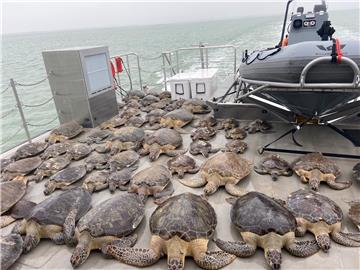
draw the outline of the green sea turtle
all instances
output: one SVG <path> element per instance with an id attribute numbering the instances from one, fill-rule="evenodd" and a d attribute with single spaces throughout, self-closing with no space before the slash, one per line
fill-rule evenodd
<path id="1" fill-rule="evenodd" d="M 141 99 L 141 104 L 145 107 L 151 105 L 153 103 L 159 102 L 160 100 L 160 98 L 156 96 L 149 94 L 147 95 Z"/>
<path id="2" fill-rule="evenodd" d="M 91 208 L 91 196 L 89 192 L 81 188 L 75 188 L 60 193 L 54 194 L 49 197 L 35 206 L 28 217 L 15 226 L 13 230 L 14 233 L 25 234 L 23 249 L 24 254 L 28 252 L 37 246 L 41 238 L 49 238 L 56 244 L 72 244 L 74 240 L 75 223 Z"/>
<path id="3" fill-rule="evenodd" d="M 162 127 L 173 128 L 177 130 L 181 133 L 187 133 L 181 128 L 188 124 L 193 120 L 193 114 L 183 109 L 178 109 L 168 113 L 161 117 L 160 122 L 160 126 Z"/>
<path id="4" fill-rule="evenodd" d="M 2 158 L 0 161 L 0 168 L 1 174 L 9 164 L 13 162 L 13 159 L 9 158 Z"/>
<path id="5" fill-rule="evenodd" d="M 109 191 L 112 193 L 114 193 L 117 187 L 120 190 L 125 191 L 129 189 L 125 186 L 131 181 L 134 170 L 136 170 L 136 167 L 128 167 L 130 168 L 125 168 L 119 171 L 115 171 L 110 173 L 110 175 L 108 179 Z"/>
<path id="6" fill-rule="evenodd" d="M 127 95 L 124 99 L 125 102 L 127 102 L 131 99 L 135 99 L 137 100 L 141 99 L 146 96 L 145 92 L 144 92 L 140 90 L 130 90 L 127 94 Z"/>
<path id="7" fill-rule="evenodd" d="M 167 255 L 167 259 L 168 269 L 175 270 L 179 270 L 184 269 L 185 261 L 185 256 L 191 256 L 200 268 L 215 270 L 230 264 L 236 257 L 221 251 L 208 251 L 208 242 L 214 234 L 217 223 L 216 214 L 213 208 L 206 200 L 199 196 L 189 193 L 184 193 L 170 198 L 157 207 L 151 216 L 150 221 L 150 230 L 152 235 L 149 248 L 140 248 L 124 247 L 120 244 L 113 243 L 107 246 L 107 252 L 121 262 L 138 267 L 143 267 L 152 265 L 158 261 L 162 256 Z"/>
<path id="8" fill-rule="evenodd" d="M 72 165 L 62 170 L 51 176 L 51 177 L 47 182 L 45 185 L 44 194 L 48 195 L 55 191 L 55 189 L 63 189 L 69 186 L 77 181 L 81 179 L 85 176 L 87 172 L 85 166 L 83 165 Z"/>
<path id="9" fill-rule="evenodd" d="M 287 176 L 291 176 L 293 173 L 291 166 L 288 162 L 277 155 L 272 155 L 262 159 L 255 167 L 254 165 L 254 171 L 260 174 L 270 174 L 272 179 L 272 180 L 276 181 L 280 175 Z"/>
<path id="10" fill-rule="evenodd" d="M 172 100 L 165 109 L 166 111 L 170 112 L 181 108 L 181 107 L 185 101 L 185 99 L 179 99 L 177 100 Z"/>
<path id="11" fill-rule="evenodd" d="M 159 98 L 162 99 L 171 99 L 171 93 L 168 91 L 163 91 L 159 93 Z"/>
<path id="12" fill-rule="evenodd" d="M 183 154 L 172 158 L 167 161 L 167 165 L 172 174 L 177 173 L 179 177 L 179 178 L 183 178 L 185 173 L 189 173 L 193 174 L 197 173 L 200 169 L 200 167 L 196 165 L 196 161 L 192 158 L 190 156 L 184 155 Z"/>
<path id="13" fill-rule="evenodd" d="M 48 143 L 44 142 L 35 142 L 31 143 L 28 143 L 18 148 L 12 158 L 16 160 L 36 156 L 43 152 L 48 146 Z"/>
<path id="14" fill-rule="evenodd" d="M 335 162 L 325 157 L 320 153 L 311 153 L 303 156 L 297 159 L 292 163 L 292 167 L 295 173 L 300 177 L 301 181 L 305 183 L 309 183 L 312 190 L 317 191 L 322 181 L 327 183 L 330 187 L 334 189 L 341 190 L 350 187 L 352 183 L 351 181 L 336 181 L 336 178 L 340 176 L 341 172 L 339 167 L 335 163 Z"/>
<path id="15" fill-rule="evenodd" d="M 360 200 L 358 201 L 352 201 L 348 204 L 350 204 L 350 207 L 348 215 L 349 217 L 354 223 L 358 228 L 360 231 Z"/>
<path id="16" fill-rule="evenodd" d="M 105 154 L 101 154 L 96 152 L 92 152 L 85 160 L 85 165 L 87 172 L 90 172 L 94 170 L 94 169 L 98 170 L 102 170 L 107 168 L 108 167 L 109 155 Z"/>
<path id="17" fill-rule="evenodd" d="M 241 154 L 245 152 L 246 151 L 248 147 L 247 143 L 244 142 L 240 140 L 230 140 L 230 141 L 226 143 L 224 148 L 221 150 L 224 152 L 232 152 L 237 154 Z"/>
<path id="18" fill-rule="evenodd" d="M 94 129 L 85 137 L 78 140 L 78 142 L 82 143 L 91 144 L 96 143 L 94 144 L 99 144 L 105 141 L 112 133 L 110 130 L 104 129 Z"/>
<path id="19" fill-rule="evenodd" d="M 84 143 L 75 143 L 71 145 L 67 152 L 71 157 L 74 160 L 79 160 L 86 157 L 87 156 L 92 152 L 92 147 Z"/>
<path id="20" fill-rule="evenodd" d="M 241 180 L 250 174 L 251 170 L 250 162 L 236 154 L 231 152 L 225 152 L 216 155 L 206 160 L 202 165 L 200 169 L 201 178 L 197 179 L 179 179 L 180 182 L 186 186 L 193 187 L 200 187 L 205 185 L 204 190 L 205 195 L 210 195 L 216 192 L 220 186 L 225 186 L 226 191 L 230 194 L 236 196 L 242 195 L 247 192 L 236 185 L 241 181 Z"/>
<path id="21" fill-rule="evenodd" d="M 217 129 L 218 127 L 218 129 L 222 129 L 229 130 L 235 128 L 239 126 L 238 122 L 233 118 L 227 118 L 222 120 L 218 123 Z"/>
<path id="22" fill-rule="evenodd" d="M 354 166 L 352 171 L 354 180 L 358 181 L 360 184 L 360 162 L 358 163 Z"/>
<path id="23" fill-rule="evenodd" d="M 199 127 L 216 127 L 218 125 L 218 121 L 213 116 L 209 115 L 202 119 L 195 119 L 192 125 L 192 126 L 196 128 Z"/>
<path id="24" fill-rule="evenodd" d="M 2 181 L 8 181 L 13 180 L 18 178 L 22 178 L 29 174 L 39 167 L 42 162 L 42 160 L 40 157 L 36 156 L 37 157 L 33 157 L 21 159 L 11 163 L 8 165 L 6 167 L 1 175 Z"/>
<path id="25" fill-rule="evenodd" d="M 160 109 L 153 109 L 155 110 L 151 110 L 146 116 L 146 120 L 149 124 L 151 126 L 156 124 L 161 122 L 160 121 L 161 117 L 167 113 L 164 110 Z"/>
<path id="26" fill-rule="evenodd" d="M 115 130 L 117 128 L 125 125 L 128 119 L 128 118 L 123 117 L 119 115 L 117 115 L 115 116 L 101 124 L 100 127 L 101 129 L 106 130 L 106 129 Z"/>
<path id="27" fill-rule="evenodd" d="M 1 215 L 1 228 L 5 227 L 17 220 L 20 219 L 26 218 L 32 210 L 36 205 L 34 202 L 23 199 L 19 201 L 14 205 L 3 215 Z"/>
<path id="28" fill-rule="evenodd" d="M 19 201 L 20 201 L 25 194 L 26 192 L 27 185 L 27 181 L 28 181 L 26 177 L 20 177 L 10 181 L 8 181 L 0 183 L 0 202 L 1 216 L 5 213 Z"/>
<path id="29" fill-rule="evenodd" d="M 91 250 L 99 249 L 107 254 L 106 248 L 108 243 L 114 243 L 118 246 L 125 247 L 130 247 L 134 245 L 137 239 L 137 235 L 134 232 L 144 218 L 144 205 L 138 196 L 134 194 L 125 194 L 115 196 L 105 201 L 100 203 L 92 209 L 79 220 L 75 231 L 75 235 L 78 243 L 72 254 L 70 261 L 74 268 L 84 263 L 90 254 Z"/>
<path id="30" fill-rule="evenodd" d="M 126 119 L 126 121 L 132 117 L 137 116 L 139 116 L 141 114 L 141 110 L 137 108 L 129 107 L 130 108 L 126 108 L 119 114 L 119 118 L 120 117 L 124 119 Z"/>
<path id="31" fill-rule="evenodd" d="M 272 125 L 264 120 L 258 119 L 256 119 L 248 124 L 245 128 L 249 134 L 250 134 L 254 133 L 259 132 L 263 133 L 271 129 L 272 129 Z"/>
<path id="32" fill-rule="evenodd" d="M 71 139 L 77 136 L 83 131 L 83 127 L 80 125 L 75 121 L 73 121 L 62 124 L 56 128 L 51 131 L 49 136 L 46 140 L 50 143 L 63 142 L 63 141 Z"/>
<path id="33" fill-rule="evenodd" d="M 243 240 L 235 242 L 225 241 L 219 239 L 215 240 L 216 245 L 224 251 L 235 255 L 239 257 L 249 257 L 256 253 L 257 247 L 261 247 L 264 251 L 266 260 L 269 265 L 272 269 L 280 269 L 282 259 L 281 250 L 284 246 L 291 255 L 299 257 L 307 257 L 316 253 L 319 249 L 315 240 L 309 240 L 299 241 L 295 239 L 296 219 L 289 210 L 272 198 L 258 192 L 250 192 L 240 198 L 229 200 L 232 205 L 230 216 L 232 223 L 239 230 Z"/>
<path id="34" fill-rule="evenodd" d="M 39 182 L 44 179 L 43 178 L 52 176 L 52 175 L 65 168 L 71 163 L 71 159 L 72 158 L 67 155 L 61 155 L 63 156 L 58 156 L 44 161 L 36 170 L 34 174 L 29 180 L 34 180 L 35 182 Z"/>
<path id="35" fill-rule="evenodd" d="M 333 201 L 327 197 L 311 190 L 299 190 L 290 194 L 287 200 L 286 205 L 296 218 L 297 224 L 297 235 L 301 236 L 305 235 L 306 231 L 309 231 L 314 234 L 319 247 L 326 252 L 330 249 L 331 245 L 330 237 L 339 244 L 352 247 L 360 247 L 360 233 L 355 234 L 342 232 L 341 229 L 341 223 L 343 219 L 343 213 L 340 207 Z M 357 236 L 358 240 L 353 240 Z"/>
<path id="36" fill-rule="evenodd" d="M 169 170 L 165 166 L 161 165 L 153 165 L 142 170 L 136 173 L 131 180 L 128 192 L 133 193 L 139 194 L 141 198 L 145 201 L 148 196 L 151 195 L 155 198 L 155 203 L 160 203 L 170 196 L 174 191 L 173 186 L 171 180 L 171 174 Z"/>
<path id="37" fill-rule="evenodd" d="M 183 104 L 182 105 L 182 109 L 184 109 L 188 111 L 193 114 L 206 114 L 211 112 L 211 108 L 206 104 L 206 102 L 200 99 L 188 99 L 190 100 L 185 100 Z"/>
<path id="38" fill-rule="evenodd" d="M 112 156 L 111 157 L 108 162 L 109 166 L 111 172 L 122 170 L 125 168 L 132 167 L 137 167 L 136 165 L 139 160 L 140 156 L 138 153 L 132 150 L 126 150 L 128 151 L 124 151 Z"/>
<path id="39" fill-rule="evenodd" d="M 154 161 L 159 158 L 160 154 L 165 154 L 169 156 L 175 156 L 180 154 L 184 154 L 187 150 L 175 150 L 181 147 L 183 142 L 182 137 L 177 131 L 167 128 L 162 128 L 149 135 L 146 136 L 143 143 L 143 147 L 140 151 L 140 155 L 145 155 L 149 154 L 150 161 Z"/>
<path id="40" fill-rule="evenodd" d="M 0 263 L 0 267 L 2 270 L 6 270 L 10 268 L 18 259 L 21 255 L 22 254 L 22 250 L 23 240 L 21 236 L 17 234 L 7 234 L 9 235 L 0 236 L 0 245 L 1 249 Z"/>
<path id="41" fill-rule="evenodd" d="M 217 148 L 212 148 L 212 145 L 208 142 L 201 140 L 197 140 L 199 141 L 194 141 L 190 143 L 190 148 L 189 150 L 190 154 L 195 155 L 201 155 L 207 158 L 209 155 L 209 153 L 216 153 L 221 149 Z"/>
<path id="42" fill-rule="evenodd" d="M 83 182 L 82 187 L 92 193 L 96 191 L 100 191 L 104 189 L 108 188 L 109 184 L 108 180 L 109 176 L 109 172 L 105 170 L 101 171 L 95 171 L 86 176 Z"/>
<path id="43" fill-rule="evenodd" d="M 196 129 L 195 129 L 192 131 L 190 136 L 193 141 L 200 140 L 205 140 L 205 141 L 209 140 L 216 135 L 217 130 L 215 128 L 209 127 L 200 127 Z"/>
<path id="44" fill-rule="evenodd" d="M 245 130 L 245 129 L 238 127 L 236 128 L 234 128 L 226 130 L 225 135 L 225 136 L 227 139 L 242 140 L 246 138 L 247 134 Z"/>
<path id="45" fill-rule="evenodd" d="M 146 120 L 140 116 L 134 116 L 132 117 L 131 117 L 127 120 L 126 125 L 127 126 L 131 126 L 140 128 L 142 126 L 146 123 Z"/>
<path id="46" fill-rule="evenodd" d="M 70 149 L 72 144 L 71 144 L 67 142 L 64 142 L 60 143 L 56 143 L 49 146 L 40 156 L 43 159 L 47 159 L 59 156 L 64 154 Z"/>

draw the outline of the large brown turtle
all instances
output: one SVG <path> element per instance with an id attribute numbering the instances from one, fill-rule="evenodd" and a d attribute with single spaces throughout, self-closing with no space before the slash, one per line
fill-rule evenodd
<path id="1" fill-rule="evenodd" d="M 270 174 L 272 179 L 272 180 L 276 181 L 280 175 L 287 176 L 291 176 L 293 173 L 291 166 L 288 162 L 277 155 L 272 155 L 262 159 L 255 167 L 254 165 L 254 171 L 260 174 Z"/>
<path id="2" fill-rule="evenodd" d="M 83 127 L 80 125 L 75 121 L 73 121 L 66 123 L 62 124 L 56 128 L 51 131 L 49 136 L 46 140 L 50 143 L 63 142 L 63 141 L 71 139 L 77 136 L 83 131 Z"/>
<path id="3" fill-rule="evenodd" d="M 62 142 L 64 143 L 56 143 L 49 146 L 40 156 L 43 159 L 48 159 L 50 158 L 59 156 L 64 154 L 70 149 L 71 145 L 71 144 L 67 142 Z"/>
<path id="4" fill-rule="evenodd" d="M 358 201 L 353 201 L 349 202 L 350 206 L 350 207 L 348 215 L 349 217 L 354 223 L 358 228 L 360 231 L 360 200 Z"/>
<path id="5" fill-rule="evenodd" d="M 24 178 L 24 177 L 32 172 L 39 167 L 42 162 L 42 160 L 40 157 L 36 156 L 37 157 L 33 157 L 21 159 L 11 163 L 4 168 L 4 173 L 1 175 L 2 181 L 8 181 L 20 178 Z"/>
<path id="6" fill-rule="evenodd" d="M 18 148 L 12 158 L 16 160 L 36 156 L 43 152 L 48 146 L 48 143 L 44 142 L 35 142 L 31 143 L 28 143 Z"/>
<path id="7" fill-rule="evenodd" d="M 205 101 L 204 101 L 200 99 L 188 99 L 190 100 L 185 100 L 183 104 L 182 105 L 182 109 L 184 109 L 188 111 L 193 114 L 206 114 L 211 112 L 211 107 L 208 106 Z"/>
<path id="8" fill-rule="evenodd" d="M 22 178 L 18 178 L 11 181 L 8 181 L 0 183 L 0 190 L 1 194 L 0 199 L 1 204 L 0 202 L 1 215 L 2 215 L 6 212 L 14 205 L 25 195 L 27 186 L 27 179 L 28 178 L 24 177 Z"/>
<path id="9" fill-rule="evenodd" d="M 9 235 L 1 236 L 0 239 L 1 254 L 0 259 L 0 267 L 2 270 L 6 270 L 10 268 L 18 259 L 21 255 L 22 254 L 22 250 L 23 240 L 21 236 L 17 234 L 7 234 Z"/>
<path id="10" fill-rule="evenodd" d="M 140 152 L 141 155 L 145 155 L 149 154 L 150 161 L 154 161 L 154 160 L 158 159 L 161 154 L 165 154 L 169 156 L 175 156 L 180 154 L 184 154 L 187 150 L 175 150 L 180 147 L 181 147 L 183 142 L 182 137 L 177 131 L 167 128 L 161 128 L 152 134 L 145 137 L 143 145 L 143 149 Z"/>
<path id="11" fill-rule="evenodd" d="M 157 207 L 151 216 L 150 221 L 150 230 L 152 235 L 149 248 L 140 248 L 124 247 L 120 244 L 113 243 L 107 246 L 107 252 L 123 263 L 140 267 L 150 266 L 157 262 L 162 256 L 167 255 L 167 259 L 168 269 L 175 270 L 184 269 L 186 256 L 191 256 L 200 268 L 215 270 L 230 264 L 236 257 L 221 251 L 208 251 L 208 241 L 212 238 L 217 224 L 216 213 L 210 204 L 202 197 L 189 193 L 184 193 L 170 198 Z"/>
<path id="12" fill-rule="evenodd" d="M 14 227 L 13 232 L 26 235 L 24 240 L 23 249 L 24 253 L 28 252 L 38 245 L 41 238 L 49 238 L 56 244 L 72 244 L 74 240 L 75 223 L 91 208 L 91 197 L 90 193 L 82 188 L 75 188 L 63 192 L 51 195 L 51 196 L 38 204 L 34 207 L 29 216 L 16 226 Z"/>
<path id="13" fill-rule="evenodd" d="M 179 179 L 180 182 L 185 185 L 191 187 L 200 187 L 205 185 L 204 190 L 205 195 L 209 195 L 215 193 L 220 186 L 225 186 L 226 191 L 230 194 L 236 196 L 242 195 L 247 192 L 243 189 L 237 186 L 238 182 L 250 174 L 251 170 L 250 162 L 236 154 L 231 152 L 224 152 L 216 155 L 206 160 L 202 165 L 200 170 L 201 178 L 197 179 Z"/>
<path id="14" fill-rule="evenodd" d="M 50 178 L 45 185 L 44 194 L 48 195 L 55 191 L 55 189 L 63 189 L 69 186 L 77 181 L 81 179 L 85 176 L 87 172 L 86 169 L 84 165 L 72 165 L 58 172 L 52 176 Z"/>
<path id="15" fill-rule="evenodd" d="M 139 161 L 140 155 L 136 152 L 132 150 L 128 150 L 119 153 L 111 157 L 108 162 L 110 170 L 110 172 L 119 171 L 129 167 L 136 167 L 137 162 Z"/>
<path id="16" fill-rule="evenodd" d="M 307 230 L 314 234 L 318 244 L 321 249 L 326 252 L 330 249 L 331 245 L 330 237 L 337 243 L 345 246 L 360 247 L 360 233 L 357 233 L 358 241 L 353 239 L 357 235 L 346 233 L 341 231 L 341 224 L 343 217 L 343 213 L 340 207 L 333 201 L 329 198 L 311 190 L 299 190 L 290 194 L 286 203 L 287 207 L 293 214 L 296 218 L 297 224 L 297 235 L 301 236 L 305 234 Z"/>
<path id="17" fill-rule="evenodd" d="M 131 181 L 134 170 L 138 167 L 128 167 L 130 168 L 125 168 L 119 171 L 115 171 L 110 173 L 110 175 L 107 180 L 108 180 L 108 187 L 110 192 L 112 193 L 116 192 L 115 191 L 117 187 L 118 189 L 124 191 L 129 189 L 125 186 Z"/>
<path id="18" fill-rule="evenodd" d="M 160 121 L 160 126 L 162 127 L 173 128 L 180 132 L 181 133 L 188 133 L 181 128 L 188 124 L 193 120 L 193 114 L 183 109 L 178 109 L 168 113 L 163 116 L 162 117 Z"/>
<path id="19" fill-rule="evenodd" d="M 245 128 L 249 134 L 253 134 L 254 133 L 259 132 L 263 133 L 271 129 L 272 127 L 272 125 L 264 120 L 258 119 L 256 119 L 248 124 Z"/>
<path id="20" fill-rule="evenodd" d="M 146 116 L 145 119 L 149 124 L 151 126 L 156 124 L 161 122 L 160 121 L 161 117 L 165 115 L 167 113 L 164 110 L 160 109 L 153 109 L 155 110 L 151 110 Z"/>
<path id="21" fill-rule="evenodd" d="M 61 155 L 63 156 L 58 156 L 44 161 L 36 170 L 34 174 L 34 176 L 30 177 L 30 179 L 36 181 L 34 182 L 39 182 L 44 179 L 43 178 L 52 176 L 54 174 L 68 166 L 71 162 L 71 157 L 70 157 L 66 155 Z"/>
<path id="22" fill-rule="evenodd" d="M 184 155 L 183 154 L 172 158 L 167 161 L 167 165 L 172 174 L 177 173 L 179 178 L 183 178 L 185 173 L 189 173 L 193 174 L 197 173 L 200 169 L 200 167 L 196 165 L 196 161 L 192 158 L 190 156 Z"/>
<path id="23" fill-rule="evenodd" d="M 309 183 L 312 190 L 317 191 L 322 181 L 327 183 L 330 187 L 334 189 L 341 190 L 350 187 L 352 183 L 351 181 L 336 181 L 336 178 L 340 176 L 341 172 L 339 167 L 335 163 L 335 162 L 325 157 L 320 153 L 311 153 L 303 156 L 297 159 L 292 163 L 292 167 L 296 174 L 300 177 L 301 181 L 305 183 Z"/>
<path id="24" fill-rule="evenodd" d="M 23 199 L 19 201 L 14 205 L 3 215 L 1 215 L 1 228 L 5 227 L 9 225 L 15 221 L 19 219 L 27 218 L 27 217 L 35 206 L 36 206 L 36 203 Z"/>
<path id="25" fill-rule="evenodd" d="M 108 243 L 113 242 L 122 247 L 131 247 L 136 243 L 137 236 L 134 232 L 144 218 L 144 204 L 136 194 L 124 194 L 122 195 L 118 195 L 98 204 L 80 219 L 75 230 L 75 235 L 78 243 L 72 254 L 70 261 L 74 268 L 84 263 L 90 254 L 91 250 L 99 249 L 106 254 L 106 248 Z"/>
<path id="26" fill-rule="evenodd" d="M 75 143 L 71 145 L 67 152 L 72 159 L 75 160 L 79 160 L 86 157 L 87 156 L 92 152 L 92 147 L 84 143 Z"/>
<path id="27" fill-rule="evenodd" d="M 109 184 L 108 180 L 109 176 L 109 172 L 105 170 L 101 171 L 95 171 L 86 176 L 83 182 L 82 187 L 92 193 L 96 191 L 100 191 L 104 189 L 108 188 Z"/>
<path id="28" fill-rule="evenodd" d="M 353 168 L 352 172 L 354 180 L 358 181 L 360 184 L 360 162 L 356 164 Z"/>
<path id="29" fill-rule="evenodd" d="M 159 204 L 171 195 L 174 191 L 173 186 L 171 180 L 171 174 L 169 170 L 165 166 L 161 165 L 154 165 L 140 171 L 135 174 L 130 182 L 130 185 L 127 192 L 133 193 L 137 193 L 145 201 L 150 194 L 155 198 L 155 203 Z"/>
<path id="30" fill-rule="evenodd" d="M 228 200 L 232 205 L 230 216 L 232 223 L 240 232 L 243 241 L 232 242 L 230 241 L 224 241 L 219 239 L 215 240 L 216 245 L 224 251 L 235 255 L 239 257 L 249 257 L 256 253 L 257 247 L 261 247 L 264 251 L 266 261 L 272 269 L 279 269 L 282 261 L 281 250 L 284 246 L 290 254 L 299 257 L 306 257 L 315 254 L 319 249 L 315 240 L 311 240 L 299 241 L 295 239 L 296 219 L 289 210 L 272 198 L 258 192 L 250 192 L 245 195 L 237 199 Z"/>
<path id="31" fill-rule="evenodd" d="M 201 140 L 197 140 L 190 143 L 190 148 L 189 150 L 190 154 L 195 155 L 201 155 L 205 157 L 206 158 L 208 157 L 210 153 L 216 153 L 221 149 L 219 148 L 213 148 L 212 146 L 209 142 Z"/>
<path id="32" fill-rule="evenodd" d="M 85 160 L 85 165 L 87 172 L 90 172 L 94 170 L 94 169 L 98 170 L 102 170 L 107 168 L 108 167 L 109 155 L 105 154 L 101 154 L 96 152 L 92 152 Z"/>

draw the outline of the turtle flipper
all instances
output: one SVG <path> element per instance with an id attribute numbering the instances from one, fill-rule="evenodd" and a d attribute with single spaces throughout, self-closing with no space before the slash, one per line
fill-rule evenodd
<path id="1" fill-rule="evenodd" d="M 340 190 L 348 188 L 352 185 L 352 182 L 350 181 L 335 181 L 335 178 L 332 178 L 327 180 L 327 184 L 332 188 L 338 190 Z"/>
<path id="2" fill-rule="evenodd" d="M 66 244 L 71 246 L 74 245 L 75 239 L 75 232 L 76 218 L 78 211 L 80 203 L 80 198 L 78 198 L 67 216 L 65 219 L 63 226 L 64 238 Z"/>
<path id="3" fill-rule="evenodd" d="M 125 237 L 123 237 L 117 240 L 115 240 L 102 246 L 101 250 L 103 254 L 108 255 L 106 256 L 111 255 L 107 253 L 108 245 L 112 245 L 111 244 L 118 246 L 116 247 L 132 247 L 136 244 L 137 240 L 137 234 L 135 234 Z"/>
<path id="4" fill-rule="evenodd" d="M 156 204 L 160 204 L 166 200 L 174 193 L 174 189 L 172 184 L 170 181 L 169 183 L 164 190 L 158 193 L 156 193 L 153 195 L 155 199 L 154 202 Z"/>
<path id="5" fill-rule="evenodd" d="M 176 130 L 178 133 L 183 134 L 188 134 L 191 132 L 189 132 L 184 129 L 179 127 L 175 127 L 174 130 Z"/>
<path id="6" fill-rule="evenodd" d="M 238 197 L 243 195 L 247 193 L 247 191 L 245 189 L 241 188 L 235 184 L 231 183 L 226 183 L 225 188 L 227 192 L 231 195 L 236 196 Z"/>
<path id="7" fill-rule="evenodd" d="M 22 221 L 16 223 L 11 232 L 11 233 L 20 234 L 25 234 L 26 232 L 26 226 L 27 222 L 26 219 L 25 219 L 21 220 Z"/>
<path id="8" fill-rule="evenodd" d="M 318 245 L 316 240 L 311 240 L 299 241 L 293 240 L 295 241 L 288 241 L 285 246 L 286 250 L 292 255 L 298 257 L 307 257 L 312 255 L 319 251 L 320 249 L 319 245 Z"/>
<path id="9" fill-rule="evenodd" d="M 200 168 L 200 166 L 197 166 L 193 168 L 188 170 L 187 172 L 191 174 L 195 174 L 199 172 Z"/>
<path id="10" fill-rule="evenodd" d="M 360 233 L 349 233 L 341 232 L 343 235 L 355 241 L 360 242 Z"/>
<path id="11" fill-rule="evenodd" d="M 220 239 L 216 239 L 215 241 L 214 239 L 215 244 L 222 250 L 226 252 L 234 255 L 238 257 L 248 257 L 253 255 L 256 251 L 257 246 L 256 245 L 252 245 L 242 241 L 233 242 L 231 241 L 224 241 Z"/>
<path id="12" fill-rule="evenodd" d="M 268 171 L 266 170 L 261 166 L 254 166 L 254 168 L 253 168 L 255 172 L 257 172 L 259 174 L 263 175 L 268 174 Z"/>
<path id="13" fill-rule="evenodd" d="M 9 225 L 15 221 L 17 219 L 15 219 L 10 215 L 2 215 L 1 218 L 1 222 L 0 227 L 3 228 Z"/>
<path id="14" fill-rule="evenodd" d="M 23 253 L 27 253 L 37 246 L 39 244 L 40 240 L 40 235 L 38 226 L 39 226 L 36 222 L 32 221 L 31 221 L 27 224 L 26 225 L 26 235 L 23 244 Z"/>
<path id="15" fill-rule="evenodd" d="M 236 256 L 225 252 L 223 251 L 210 251 L 212 252 L 195 253 L 194 260 L 198 266 L 199 266 L 204 269 L 209 269 L 214 270 L 219 269 L 229 264 L 235 260 Z"/>
<path id="16" fill-rule="evenodd" d="M 204 186 L 207 182 L 206 180 L 202 178 L 197 178 L 199 179 L 179 179 L 178 181 L 184 185 L 190 187 L 196 188 Z"/>
<path id="17" fill-rule="evenodd" d="M 331 234 L 331 238 L 337 243 L 344 246 L 353 247 L 360 247 L 360 241 L 356 241 L 352 238 L 349 237 L 345 234 L 341 232 L 334 232 L 332 233 Z"/>
<path id="18" fill-rule="evenodd" d="M 305 235 L 307 231 L 307 229 L 301 226 L 298 226 L 295 230 L 295 234 L 297 237 L 301 237 L 305 236 Z"/>
<path id="19" fill-rule="evenodd" d="M 49 236 L 52 241 L 57 245 L 61 245 L 65 244 L 65 238 L 64 233 L 60 232 L 52 234 Z"/>
<path id="20" fill-rule="evenodd" d="M 130 265 L 141 267 L 149 266 L 154 264 L 160 259 L 161 255 L 159 252 L 155 252 L 153 249 L 149 249 L 126 247 L 119 246 L 115 243 L 107 245 L 106 253 L 112 255 L 116 259 L 123 263 Z"/>

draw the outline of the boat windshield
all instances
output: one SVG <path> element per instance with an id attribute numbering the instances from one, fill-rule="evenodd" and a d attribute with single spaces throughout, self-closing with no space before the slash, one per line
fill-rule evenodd
<path id="1" fill-rule="evenodd" d="M 290 18 L 294 15 L 300 15 L 305 14 L 308 16 L 314 16 L 316 12 L 317 13 L 326 12 L 327 8 L 327 3 L 323 0 L 321 1 L 317 0 L 314 0 L 310 1 L 295 1 L 291 4 L 290 9 Z"/>

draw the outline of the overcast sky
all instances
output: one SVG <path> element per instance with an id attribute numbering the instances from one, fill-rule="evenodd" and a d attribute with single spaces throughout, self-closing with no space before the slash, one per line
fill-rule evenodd
<path id="1" fill-rule="evenodd" d="M 180 2 L 170 1 L 100 1 L 72 1 L 68 0 L 58 1 L 43 0 L 39 1 L 27 1 L 3 0 L 2 9 L 2 33 L 13 33 L 43 31 L 50 31 L 89 28 L 116 27 L 120 26 L 157 24 L 198 21 L 215 20 L 244 17 L 245 16 L 260 16 L 267 15 L 282 14 L 286 4 L 286 0 L 240 1 L 217 2 L 215 1 L 184 1 Z M 329 9 L 359 9 L 359 0 L 328 0 Z M 320 3 L 320 0 L 314 1 Z"/>

